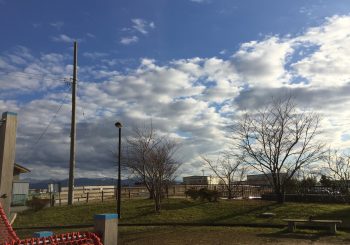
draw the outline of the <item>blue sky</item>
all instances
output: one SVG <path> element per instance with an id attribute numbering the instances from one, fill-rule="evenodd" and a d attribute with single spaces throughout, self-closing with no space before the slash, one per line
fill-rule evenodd
<path id="1" fill-rule="evenodd" d="M 213 1 L 192 1 L 188 0 L 170 1 L 104 1 L 102 5 L 99 1 L 24 1 L 9 1 L 3 0 L 1 6 L 0 26 L 3 31 L 0 50 L 4 52 L 19 44 L 28 47 L 34 52 L 65 52 L 71 44 L 54 42 L 51 39 L 63 34 L 69 37 L 83 40 L 80 44 L 81 52 L 108 52 L 119 58 L 136 59 L 147 57 L 163 61 L 182 58 L 218 56 L 220 51 L 225 50 L 231 53 L 238 48 L 241 43 L 260 38 L 267 35 L 283 35 L 300 33 L 308 27 L 322 22 L 325 17 L 337 14 L 345 14 L 349 12 L 350 3 L 343 1 L 281 1 L 275 0 L 259 1 L 255 0 L 243 1 L 221 0 Z M 146 27 L 147 35 L 133 29 L 132 19 L 141 19 L 149 23 L 153 21 L 155 28 Z M 120 43 L 121 38 L 137 36 L 138 42 L 131 45 L 124 45 Z M 81 59 L 82 64 L 86 61 Z"/>
<path id="2" fill-rule="evenodd" d="M 69 155 L 69 126 L 70 104 L 69 88 L 63 82 L 72 75 L 72 40 L 78 40 L 79 86 L 78 91 L 78 148 L 77 167 L 78 177 L 110 177 L 114 167 L 112 152 L 115 145 L 114 120 L 124 121 L 126 136 L 134 124 L 140 124 L 151 120 L 161 132 L 179 138 L 184 146 L 181 154 L 184 162 L 180 175 L 201 174 L 201 170 L 206 168 L 200 159 L 200 155 L 216 156 L 229 142 L 225 129 L 244 109 L 249 110 L 265 103 L 268 97 L 290 90 L 297 98 L 301 105 L 325 115 L 322 126 L 325 132 L 325 138 L 332 136 L 331 145 L 340 148 L 348 148 L 349 139 L 347 127 L 350 114 L 346 112 L 350 77 L 347 58 L 350 53 L 350 2 L 337 0 L 280 1 L 276 0 L 230 0 L 78 1 L 20 1 L 0 0 L 0 28 L 2 32 L 0 40 L 0 112 L 11 110 L 19 113 L 19 121 L 16 160 L 34 170 L 30 177 L 43 178 L 42 174 L 35 170 L 39 165 L 47 177 L 66 178 Z M 55 118 L 45 132 L 47 126 L 54 116 Z M 33 146 L 45 131 L 44 136 Z"/>

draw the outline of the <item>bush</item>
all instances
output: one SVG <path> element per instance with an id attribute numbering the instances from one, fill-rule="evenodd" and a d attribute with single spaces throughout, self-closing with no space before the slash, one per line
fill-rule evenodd
<path id="1" fill-rule="evenodd" d="M 189 189 L 185 191 L 185 195 L 188 196 L 193 200 L 197 200 L 199 196 L 199 194 L 198 190 L 197 190 L 193 188 Z"/>
<path id="2" fill-rule="evenodd" d="M 215 190 L 211 190 L 204 188 L 203 188 L 199 190 L 199 196 L 201 200 L 202 201 L 206 200 L 210 202 L 214 202 L 218 201 L 219 196 L 219 192 Z"/>
<path id="3" fill-rule="evenodd" d="M 31 198 L 33 199 L 27 201 L 27 206 L 36 211 L 40 210 L 50 205 L 50 199 L 42 199 L 35 197 Z"/>
<path id="4" fill-rule="evenodd" d="M 191 199 L 196 200 L 199 198 L 201 201 L 205 201 L 214 202 L 218 201 L 219 196 L 219 192 L 215 190 L 210 190 L 206 188 L 201 188 L 200 190 L 192 189 L 186 190 L 185 194 L 189 196 L 190 196 Z"/>

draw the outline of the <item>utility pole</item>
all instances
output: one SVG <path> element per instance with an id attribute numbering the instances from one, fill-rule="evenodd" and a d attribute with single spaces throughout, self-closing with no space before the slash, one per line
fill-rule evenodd
<path id="1" fill-rule="evenodd" d="M 76 137 L 76 102 L 77 74 L 77 43 L 75 40 L 74 45 L 74 50 L 73 67 L 73 71 L 72 92 L 72 105 L 71 126 L 71 132 L 70 136 L 71 140 L 70 149 L 70 156 L 69 175 L 68 196 L 68 205 L 72 205 L 74 200 L 74 171 L 75 167 Z"/>

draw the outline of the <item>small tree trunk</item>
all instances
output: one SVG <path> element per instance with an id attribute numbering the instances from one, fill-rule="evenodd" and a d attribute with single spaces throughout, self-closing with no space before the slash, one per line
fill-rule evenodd
<path id="1" fill-rule="evenodd" d="M 283 204 L 285 201 L 285 195 L 284 191 L 278 191 L 277 193 L 276 191 L 277 201 L 277 202 Z"/>
<path id="2" fill-rule="evenodd" d="M 157 190 L 155 191 L 154 192 L 154 197 L 155 211 L 156 213 L 160 213 L 161 209 L 161 191 Z"/>
<path id="3" fill-rule="evenodd" d="M 149 189 L 149 198 L 150 200 L 154 200 L 154 189 Z"/>
<path id="4" fill-rule="evenodd" d="M 160 213 L 161 209 L 161 198 L 158 194 L 156 200 L 155 205 L 155 209 L 156 213 Z"/>
<path id="5" fill-rule="evenodd" d="M 228 199 L 232 199 L 232 191 L 229 187 L 228 190 Z"/>

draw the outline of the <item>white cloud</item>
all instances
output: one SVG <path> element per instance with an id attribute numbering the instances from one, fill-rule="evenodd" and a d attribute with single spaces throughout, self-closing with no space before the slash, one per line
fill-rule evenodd
<path id="1" fill-rule="evenodd" d="M 86 36 L 90 38 L 96 38 L 96 36 L 94 34 L 90 33 L 86 33 Z"/>
<path id="2" fill-rule="evenodd" d="M 54 22 L 50 23 L 50 27 L 51 26 L 57 29 L 58 30 L 62 30 L 60 29 L 64 26 L 64 22 L 60 21 L 56 21 L 58 22 Z"/>
<path id="3" fill-rule="evenodd" d="M 108 56 L 108 54 L 103 52 L 85 52 L 84 51 L 83 56 L 88 58 L 93 59 L 103 58 Z"/>
<path id="4" fill-rule="evenodd" d="M 137 18 L 131 20 L 133 24 L 133 29 L 145 35 L 146 33 L 147 35 L 150 30 L 155 28 L 155 26 L 154 22 L 149 22 L 143 19 Z"/>
<path id="5" fill-rule="evenodd" d="M 334 16 L 318 27 L 308 29 L 300 35 L 283 37 L 272 36 L 242 44 L 230 58 L 209 57 L 174 60 L 160 64 L 155 60 L 144 58 L 140 60 L 137 67 L 121 71 L 109 68 L 116 65 L 116 61 L 108 65 L 103 59 L 108 54 L 100 52 L 85 52 L 83 57 L 95 59 L 94 65 L 78 67 L 81 81 L 78 88 L 77 118 L 78 122 L 77 165 L 81 176 L 109 176 L 108 171 L 113 168 L 116 132 L 114 124 L 117 119 L 123 122 L 123 135 L 129 135 L 133 124 L 141 124 L 152 119 L 153 126 L 163 133 L 177 137 L 182 142 L 181 157 L 185 163 L 181 169 L 183 174 L 200 174 L 201 164 L 199 156 L 203 154 L 210 155 L 218 153 L 229 140 L 225 132 L 226 128 L 242 111 L 259 108 L 272 97 L 290 92 L 295 94 L 300 107 L 315 110 L 323 115 L 322 128 L 326 142 L 340 148 L 350 148 L 350 142 L 342 139 L 348 130 L 350 116 L 348 112 L 350 97 L 349 71 L 343 67 L 350 66 L 346 58 L 350 55 L 349 31 L 350 21 L 348 16 Z M 71 54 L 33 54 L 24 46 L 0 55 L 0 68 L 6 71 L 6 76 L 0 75 L 1 97 L 0 110 L 12 109 L 19 113 L 17 149 L 17 159 L 32 166 L 41 166 L 47 176 L 66 177 L 69 148 L 70 95 L 61 82 L 55 81 L 56 75 L 71 74 Z M 31 146 L 43 131 L 54 114 L 63 102 L 62 108 L 45 135 L 33 150 Z M 20 75 L 21 72 L 45 74 L 48 80 Z M 18 97 L 24 94 L 30 96 L 26 102 Z M 125 45 L 133 43 L 132 39 L 125 41 Z M 103 169 L 107 171 L 97 173 L 95 169 Z M 301 77 L 303 82 L 297 83 Z M 38 173 L 32 175 L 39 178 Z"/>
<path id="6" fill-rule="evenodd" d="M 190 0 L 191 2 L 198 3 L 208 3 L 211 1 L 209 0 Z"/>
<path id="7" fill-rule="evenodd" d="M 302 36 L 295 38 L 295 42 L 299 45 L 310 46 L 314 49 L 300 60 L 296 62 L 292 65 L 297 75 L 307 79 L 311 86 L 341 86 L 347 84 L 350 80 L 350 72 L 348 68 L 350 64 L 349 56 L 350 57 L 350 16 L 335 16 L 327 19 L 326 23 L 319 27 L 311 28 Z"/>
<path id="8" fill-rule="evenodd" d="M 42 26 L 42 24 L 40 23 L 34 23 L 31 25 L 35 28 L 38 28 Z"/>
<path id="9" fill-rule="evenodd" d="M 60 35 L 52 37 L 51 39 L 56 42 L 71 43 L 73 43 L 75 41 L 81 41 L 81 39 L 75 39 L 64 34 L 60 34 Z"/>
<path id="10" fill-rule="evenodd" d="M 293 49 L 290 41 L 282 40 L 276 37 L 271 37 L 259 42 L 255 41 L 242 44 L 240 49 L 233 55 L 234 63 L 236 68 L 241 75 L 244 82 L 250 85 L 275 86 L 280 86 L 284 83 L 288 82 L 290 77 L 289 72 L 285 70 L 286 59 L 288 55 L 292 53 Z"/>
<path id="11" fill-rule="evenodd" d="M 227 50 L 225 49 L 222 50 L 218 53 L 222 55 L 223 55 L 227 54 Z"/>
<path id="12" fill-rule="evenodd" d="M 137 43 L 139 39 L 137 36 L 131 36 L 129 37 L 122 37 L 120 41 L 121 44 L 128 45 L 135 43 Z"/>
<path id="13" fill-rule="evenodd" d="M 37 92 L 55 88 L 63 84 L 63 78 L 67 75 L 65 65 L 66 60 L 67 62 L 67 57 L 63 55 L 54 53 L 48 54 L 43 54 L 37 58 L 33 56 L 31 52 L 27 49 L 25 47 L 19 46 L 13 52 L 6 55 L 0 56 L 0 67 L 6 71 L 5 73 L 0 73 L 0 82 L 1 90 L 0 95 L 8 98 L 10 92 L 17 94 L 26 93 L 32 93 L 35 89 Z"/>

